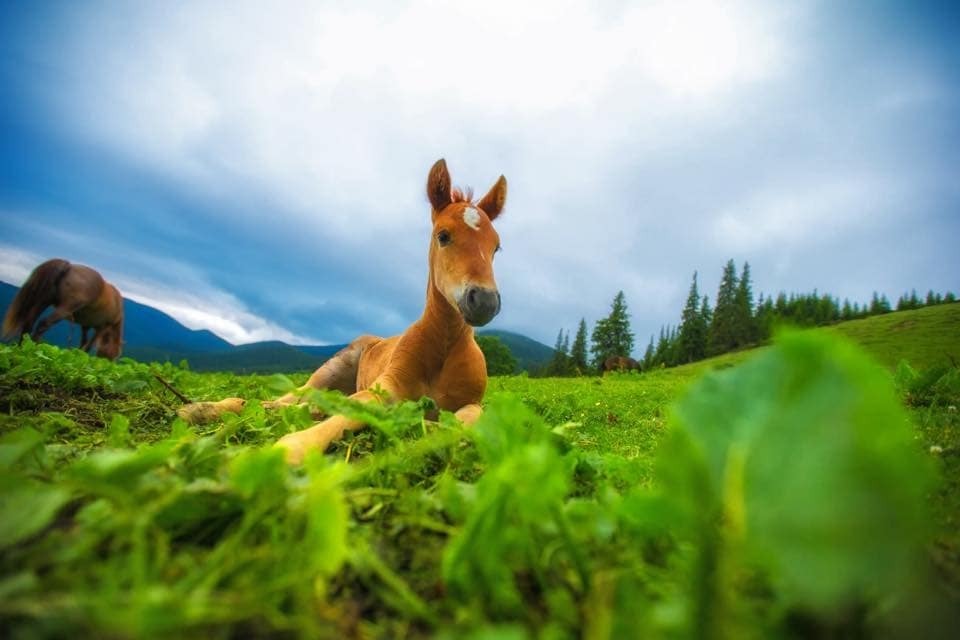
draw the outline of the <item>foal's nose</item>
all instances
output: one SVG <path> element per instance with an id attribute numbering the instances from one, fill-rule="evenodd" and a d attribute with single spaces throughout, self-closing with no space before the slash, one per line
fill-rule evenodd
<path id="1" fill-rule="evenodd" d="M 482 326 L 486 324 L 496 316 L 500 309 L 500 295 L 497 290 L 478 286 L 472 286 L 467 289 L 459 302 L 459 308 L 465 320 L 472 326 Z"/>

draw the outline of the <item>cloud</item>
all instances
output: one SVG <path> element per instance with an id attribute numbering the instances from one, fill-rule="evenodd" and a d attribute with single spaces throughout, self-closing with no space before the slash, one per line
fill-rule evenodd
<path id="1" fill-rule="evenodd" d="M 45 260 L 32 252 L 23 250 L 17 247 L 0 245 L 0 280 L 18 286 L 27 279 L 34 268 Z"/>
<path id="2" fill-rule="evenodd" d="M 568 2 L 560 12 L 552 3 L 473 2 L 448 4 L 417 2 L 386 6 L 295 3 L 282 12 L 256 4 L 242 4 L 225 13 L 215 3 L 172 7 L 102 5 L 72 19 L 55 62 L 64 69 L 54 112 L 72 134 L 121 153 L 136 165 L 145 164 L 201 192 L 221 196 L 239 186 L 275 202 L 293 224 L 310 225 L 321 202 L 325 231 L 347 237 L 360 221 L 393 231 L 404 223 L 390 208 L 408 209 L 422 203 L 423 168 L 440 155 L 467 159 L 464 172 L 491 183 L 501 168 L 474 161 L 476 143 L 522 148 L 549 145 L 557 127 L 545 130 L 537 122 L 560 113 L 582 124 L 574 138 L 593 156 L 606 153 L 611 140 L 623 134 L 623 119 L 609 120 L 605 112 L 619 102 L 630 126 L 651 127 L 699 105 L 706 97 L 770 77 L 781 67 L 780 16 L 742 3 L 657 2 L 615 13 L 589 2 Z"/>
<path id="3" fill-rule="evenodd" d="M 796 183 L 786 187 L 761 189 L 750 194 L 746 199 L 726 208 L 717 214 L 712 225 L 714 237 L 720 248 L 730 253 L 740 255 L 761 250 L 787 254 L 806 245 L 821 243 L 826 238 L 835 238 L 864 225 L 881 224 L 896 193 L 891 181 L 849 176 L 842 181 L 830 180 L 808 184 Z"/>

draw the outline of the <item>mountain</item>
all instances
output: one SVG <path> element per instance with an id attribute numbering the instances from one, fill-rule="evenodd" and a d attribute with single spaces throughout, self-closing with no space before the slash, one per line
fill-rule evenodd
<path id="1" fill-rule="evenodd" d="M 491 329 L 477 331 L 477 335 L 495 337 L 500 339 L 509 349 L 518 362 L 519 370 L 534 371 L 546 365 L 553 357 L 554 349 L 523 335 L 508 331 Z"/>
<path id="2" fill-rule="evenodd" d="M 260 342 L 234 346 L 208 330 L 190 330 L 168 315 L 152 307 L 125 298 L 124 356 L 146 362 L 178 362 L 185 360 L 194 371 L 231 371 L 237 373 L 263 373 L 312 371 L 346 345 L 291 345 L 277 341 Z M 522 335 L 505 331 L 487 330 L 479 334 L 499 337 L 511 350 L 524 370 L 540 366 L 552 357 L 553 349 Z M 78 346 L 80 341 L 80 329 L 71 323 L 61 322 L 54 326 L 44 337 L 46 341 L 63 346 Z M 4 314 L 19 288 L 0 281 L 0 309 Z"/>

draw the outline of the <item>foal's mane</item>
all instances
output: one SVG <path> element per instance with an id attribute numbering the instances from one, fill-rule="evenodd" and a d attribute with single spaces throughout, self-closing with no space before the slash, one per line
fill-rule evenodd
<path id="1" fill-rule="evenodd" d="M 470 186 L 464 188 L 456 187 L 452 187 L 451 192 L 451 203 L 465 202 L 469 204 L 475 204 L 473 200 L 473 190 Z"/>

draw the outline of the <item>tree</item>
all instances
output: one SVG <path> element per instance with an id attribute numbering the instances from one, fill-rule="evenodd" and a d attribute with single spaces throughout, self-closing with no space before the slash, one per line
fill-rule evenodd
<path id="1" fill-rule="evenodd" d="M 570 352 L 571 365 L 577 373 L 582 373 L 586 372 L 588 367 L 587 358 L 587 326 L 585 321 L 582 317 Z"/>
<path id="2" fill-rule="evenodd" d="M 653 362 L 654 366 L 666 365 L 670 349 L 667 327 L 661 327 L 653 357 Z"/>
<path id="3" fill-rule="evenodd" d="M 845 321 L 850 320 L 854 317 L 854 313 L 849 300 L 845 298 L 844 301 L 841 314 L 841 319 Z"/>
<path id="4" fill-rule="evenodd" d="M 704 326 L 705 332 L 705 336 L 707 336 L 713 316 L 713 312 L 709 305 L 709 296 L 703 295 L 700 312 L 700 316 Z"/>
<path id="5" fill-rule="evenodd" d="M 564 330 L 560 328 L 554 348 L 554 352 L 552 360 L 548 363 L 546 373 L 551 376 L 564 376 L 569 375 L 570 369 L 570 365 L 568 353 L 569 343 L 569 337 L 565 335 Z"/>
<path id="6" fill-rule="evenodd" d="M 624 294 L 621 290 L 615 297 L 611 307 L 611 312 L 609 316 L 597 322 L 591 337 L 591 352 L 593 356 L 593 364 L 597 369 L 601 369 L 604 361 L 611 356 L 629 356 L 633 349 L 634 336 L 630 329 L 626 303 Z"/>
<path id="7" fill-rule="evenodd" d="M 708 326 L 701 314 L 701 306 L 697 283 L 697 273 L 695 270 L 685 306 L 682 312 L 678 338 L 677 351 L 676 356 L 678 363 L 690 363 L 704 358 L 706 352 Z"/>
<path id="8" fill-rule="evenodd" d="M 737 333 L 739 314 L 737 303 L 738 284 L 734 262 L 731 258 L 725 266 L 719 287 L 713 318 L 709 329 L 707 351 L 709 355 L 714 355 L 727 352 L 735 348 L 738 344 Z"/>
<path id="9" fill-rule="evenodd" d="M 655 354 L 654 339 L 652 335 L 651 336 L 650 341 L 644 354 L 641 365 L 643 371 L 649 371 L 654 365 L 654 352 Z"/>
<path id="10" fill-rule="evenodd" d="M 757 305 L 754 322 L 757 330 L 757 337 L 760 341 L 769 339 L 772 333 L 776 317 L 773 299 L 769 297 L 765 298 L 761 295 Z"/>
<path id="11" fill-rule="evenodd" d="M 513 355 L 508 346 L 495 336 L 475 336 L 475 340 L 483 353 L 486 361 L 487 371 L 488 375 L 509 375 L 517 372 L 518 360 Z"/>
<path id="12" fill-rule="evenodd" d="M 750 268 L 748 262 L 744 262 L 740 278 L 737 284 L 735 299 L 736 318 L 735 327 L 736 347 L 756 343 L 758 332 L 754 322 L 754 307 L 752 287 L 750 279 Z"/>

